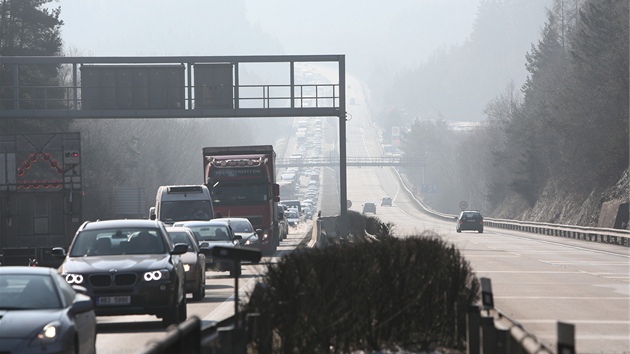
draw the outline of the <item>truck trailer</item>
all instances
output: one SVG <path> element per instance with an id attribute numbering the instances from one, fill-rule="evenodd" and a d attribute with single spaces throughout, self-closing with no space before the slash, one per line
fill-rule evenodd
<path id="1" fill-rule="evenodd" d="M 253 145 L 247 146 L 208 147 L 202 148 L 204 173 L 204 181 L 209 190 L 211 195 L 216 217 L 246 217 L 251 223 L 255 229 L 263 229 L 263 235 L 259 245 L 264 255 L 271 255 L 275 252 L 280 241 L 277 207 L 279 200 L 279 186 L 276 182 L 275 169 L 276 154 L 271 145 Z"/>

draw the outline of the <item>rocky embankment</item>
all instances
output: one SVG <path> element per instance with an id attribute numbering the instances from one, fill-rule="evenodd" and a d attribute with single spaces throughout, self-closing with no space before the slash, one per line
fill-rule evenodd
<path id="1" fill-rule="evenodd" d="M 568 192 L 558 183 L 553 182 L 547 185 L 538 201 L 534 207 L 529 207 L 526 201 L 516 195 L 512 196 L 487 216 L 496 218 L 513 219 L 571 225 L 590 226 L 594 227 L 598 226 L 598 220 L 603 203 L 617 201 L 626 203 L 630 201 L 630 173 L 627 169 L 617 184 L 606 189 L 595 190 L 587 196 L 583 196 Z"/>

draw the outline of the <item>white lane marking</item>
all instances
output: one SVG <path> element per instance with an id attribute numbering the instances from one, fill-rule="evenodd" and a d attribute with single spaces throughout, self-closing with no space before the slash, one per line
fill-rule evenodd
<path id="1" fill-rule="evenodd" d="M 565 321 L 577 324 L 630 324 L 630 321 L 608 320 L 590 320 L 570 319 Z M 519 320 L 519 323 L 557 323 L 559 319 L 528 319 L 526 320 Z"/>
<path id="2" fill-rule="evenodd" d="M 221 304 L 206 316 L 202 319 L 205 321 L 220 321 L 234 315 L 234 295 L 232 295 L 221 303 Z M 239 302 L 241 302 L 245 298 L 248 293 L 254 286 L 258 278 L 250 278 L 246 283 L 241 286 L 239 281 L 239 292 L 238 290 Z"/>
<path id="3" fill-rule="evenodd" d="M 610 266 L 619 265 L 626 266 L 630 264 L 630 262 L 616 262 L 594 261 L 556 261 L 542 260 L 538 260 L 541 262 L 560 265 L 589 265 L 606 266 Z"/>
<path id="4" fill-rule="evenodd" d="M 626 300 L 630 299 L 630 296 L 620 297 L 591 297 L 569 296 L 493 296 L 494 299 L 553 299 L 576 300 Z"/>
<path id="5" fill-rule="evenodd" d="M 538 271 L 516 270 L 512 271 L 496 270 L 476 270 L 473 272 L 478 273 L 519 273 L 524 274 L 522 273 L 533 274 L 584 274 L 584 272 L 580 271 Z"/>

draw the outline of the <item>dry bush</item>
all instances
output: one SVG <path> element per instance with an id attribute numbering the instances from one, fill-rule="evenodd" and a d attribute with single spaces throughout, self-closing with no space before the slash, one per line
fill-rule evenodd
<path id="1" fill-rule="evenodd" d="M 465 343 L 465 319 L 467 308 L 478 300 L 479 284 L 468 263 L 454 246 L 446 243 L 434 234 L 425 233 L 416 237 L 401 239 L 390 237 L 380 242 L 347 243 L 320 249 L 304 249 L 285 256 L 276 264 L 270 266 L 264 278 L 264 286 L 251 294 L 249 302 L 243 305 L 243 313 L 259 313 L 269 320 L 274 336 L 273 351 L 279 353 L 346 353 L 358 350 L 379 350 L 389 348 L 404 348 L 408 350 L 430 350 L 442 347 L 461 349 Z"/>

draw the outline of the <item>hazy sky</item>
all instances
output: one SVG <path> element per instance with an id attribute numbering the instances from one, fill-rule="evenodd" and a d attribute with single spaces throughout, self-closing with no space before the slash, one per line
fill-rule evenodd
<path id="1" fill-rule="evenodd" d="M 470 35 L 480 0 L 322 0 L 314 2 L 299 0 L 57 0 L 51 5 L 61 6 L 62 34 L 66 49 L 72 55 L 111 56 L 179 55 L 331 54 L 345 54 L 348 65 L 378 61 L 406 65 L 420 62 L 435 50 L 461 43 Z"/>

